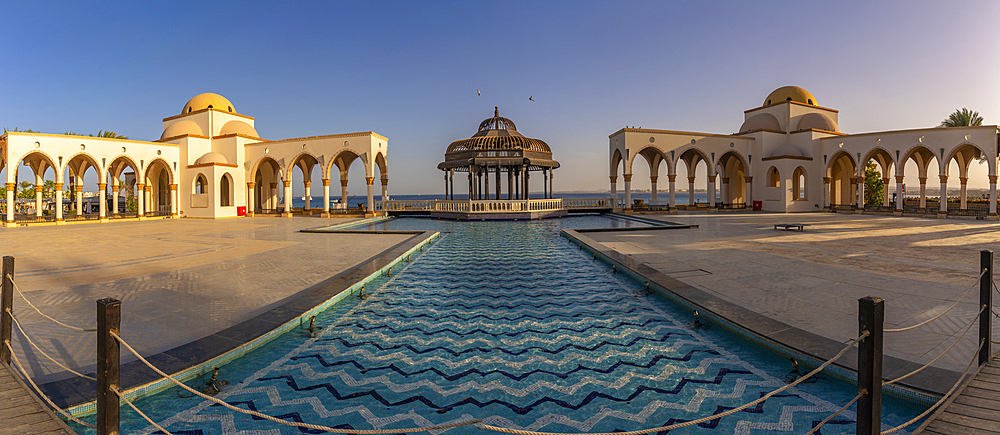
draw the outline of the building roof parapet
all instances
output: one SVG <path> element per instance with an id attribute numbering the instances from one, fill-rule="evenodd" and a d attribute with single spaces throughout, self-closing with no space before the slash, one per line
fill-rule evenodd
<path id="1" fill-rule="evenodd" d="M 810 108 L 814 108 L 832 112 L 839 113 L 839 110 L 821 106 L 808 104 L 795 101 L 780 101 L 780 102 L 762 106 L 750 109 L 744 111 L 744 113 L 748 113 L 759 110 L 776 106 L 783 104 L 791 104 Z"/>
<path id="2" fill-rule="evenodd" d="M 291 142 L 307 140 L 313 140 L 333 138 L 352 137 L 357 137 L 372 136 L 387 141 L 390 139 L 372 131 L 368 131 L 366 132 L 362 132 L 338 134 L 292 138 L 266 141 L 266 143 L 274 145 L 275 144 L 280 144 L 284 142 Z M 246 144 L 247 146 L 259 144 L 255 143 L 253 144 Z"/>
<path id="3" fill-rule="evenodd" d="M 0 138 L 5 138 L 9 135 L 20 136 L 40 136 L 58 138 L 79 138 L 89 140 L 108 141 L 112 141 L 116 143 L 129 143 L 149 145 L 157 145 L 180 146 L 175 144 L 169 144 L 159 143 L 159 140 L 155 141 L 145 141 L 129 139 L 121 139 L 74 135 L 31 132 L 5 132 Z"/>
<path id="4" fill-rule="evenodd" d="M 173 137 L 164 138 L 152 141 L 158 143 L 163 143 L 169 141 L 187 137 L 202 139 L 212 139 L 208 136 L 199 135 L 193 134 L 181 134 L 183 135 L 171 136 Z M 178 146 L 180 145 L 174 144 L 167 144 L 169 145 Z"/>
<path id="5" fill-rule="evenodd" d="M 214 111 L 247 119 L 254 120 L 255 118 L 250 116 L 218 109 L 216 108 L 208 108 L 176 115 L 161 119 L 162 121 L 166 121 L 180 118 L 209 111 Z"/>
<path id="6" fill-rule="evenodd" d="M 219 162 L 210 162 L 206 163 L 187 165 L 188 169 L 194 168 L 214 166 L 218 166 L 236 168 L 240 166 L 236 164 L 223 163 Z"/>
<path id="7" fill-rule="evenodd" d="M 794 134 L 808 132 L 816 132 L 835 135 L 838 136 L 842 136 L 849 135 L 848 133 L 838 132 L 826 130 L 809 128 L 810 129 L 803 129 L 794 131 L 789 133 Z"/>
<path id="8" fill-rule="evenodd" d="M 754 138 L 748 137 L 740 138 L 742 137 L 726 134 L 706 133 L 682 131 L 662 130 L 651 129 L 631 128 L 623 128 L 608 136 L 609 138 L 624 132 L 654 133 L 655 134 L 671 134 L 693 136 L 715 137 L 726 138 L 733 138 L 749 140 L 755 140 Z"/>
<path id="9" fill-rule="evenodd" d="M 968 129 L 993 129 L 999 133 L 1000 133 L 1000 125 L 983 125 L 981 126 L 947 127 L 933 127 L 909 129 L 897 130 L 888 130 L 884 131 L 860 133 L 850 134 L 846 134 L 846 136 L 854 137 L 869 136 L 906 133 L 925 131 L 948 131 Z M 820 138 L 821 140 L 832 139 L 833 138 L 826 138 Z"/>

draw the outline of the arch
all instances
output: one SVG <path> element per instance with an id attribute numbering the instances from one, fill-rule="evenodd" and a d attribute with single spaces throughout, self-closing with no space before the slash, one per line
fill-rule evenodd
<path id="1" fill-rule="evenodd" d="M 771 187 L 775 188 L 780 187 L 781 178 L 779 170 L 775 166 L 771 166 L 767 172 L 767 187 Z"/>
<path id="2" fill-rule="evenodd" d="M 899 165 L 899 175 L 903 175 L 903 167 L 908 160 L 912 158 L 917 165 L 920 178 L 921 177 L 927 177 L 927 171 L 931 160 L 938 157 L 927 147 L 923 145 L 915 145 L 908 150 L 900 160 Z M 941 164 L 939 161 L 939 174 L 941 171 Z"/>
<path id="3" fill-rule="evenodd" d="M 234 205 L 234 186 L 232 178 L 228 171 L 222 174 L 219 184 L 220 202 L 220 207 L 229 207 Z"/>
<path id="4" fill-rule="evenodd" d="M 897 166 L 895 159 L 887 150 L 880 146 L 877 146 L 869 151 L 862 161 L 867 165 L 867 162 L 874 160 L 881 170 L 883 177 L 887 177 L 891 172 L 890 170 Z"/>
<path id="5" fill-rule="evenodd" d="M 171 213 L 171 204 L 173 200 L 170 190 L 170 186 L 174 177 L 169 164 L 162 158 L 158 157 L 147 163 L 143 175 L 142 182 L 149 191 L 146 202 L 144 200 L 145 211 L 149 213 L 165 215 Z"/>
<path id="6" fill-rule="evenodd" d="M 288 166 L 289 167 L 285 168 L 287 173 L 291 173 L 292 169 L 298 164 L 301 169 L 306 170 L 301 164 L 309 165 L 310 172 L 311 174 L 311 167 L 319 164 L 319 159 L 315 155 L 308 151 L 302 151 L 294 156 L 289 162 Z"/>
<path id="7" fill-rule="evenodd" d="M 266 164 L 272 166 L 280 174 L 284 173 L 284 170 L 275 158 L 269 155 L 265 155 L 256 161 L 251 168 L 250 174 L 252 175 L 256 174 L 258 170 L 261 170 L 261 167 Z"/>
<path id="8" fill-rule="evenodd" d="M 662 150 L 655 146 L 650 145 L 643 148 L 635 154 L 644 158 L 649 167 L 651 176 L 655 176 L 658 172 L 659 163 L 664 160 L 668 160 Z M 634 164 L 635 158 L 633 158 L 629 163 L 628 173 L 633 173 L 632 165 Z"/>
<path id="9" fill-rule="evenodd" d="M 332 172 L 332 169 L 335 165 L 340 171 L 341 177 L 345 177 L 348 170 L 355 160 L 361 159 L 363 163 L 366 163 L 364 156 L 350 149 L 342 149 L 336 153 L 333 159 L 331 159 L 328 171 Z M 368 165 L 366 164 L 364 166 L 366 177 L 370 176 L 369 173 Z"/>
<path id="10" fill-rule="evenodd" d="M 81 151 L 74 154 L 67 160 L 65 166 L 70 168 L 72 171 L 72 163 L 78 160 L 82 160 L 87 162 L 89 166 L 94 168 L 99 175 L 98 178 L 98 183 L 102 183 L 106 179 L 100 164 L 98 164 L 97 159 L 88 153 L 83 151 Z"/>
<path id="11" fill-rule="evenodd" d="M 192 188 L 192 194 L 204 194 L 209 192 L 208 178 L 204 174 L 199 172 L 196 176 L 193 183 Z"/>
<path id="12" fill-rule="evenodd" d="M 793 187 L 792 191 L 793 195 L 793 200 L 807 200 L 807 183 L 808 177 L 806 171 L 803 166 L 798 166 L 793 172 L 792 181 Z"/>
<path id="13" fill-rule="evenodd" d="M 748 170 L 747 160 L 738 152 L 731 149 L 721 155 L 718 160 L 718 167 L 722 176 L 721 182 L 726 186 L 722 200 L 726 204 L 746 203 L 747 199 L 745 183 L 744 180 Z"/>
<path id="14" fill-rule="evenodd" d="M 613 176 L 617 176 L 618 172 L 618 168 L 623 160 L 623 157 L 620 149 L 616 148 L 612 153 L 610 171 L 609 175 Z"/>
<path id="15" fill-rule="evenodd" d="M 858 170 L 857 162 L 850 154 L 844 151 L 838 151 L 828 162 L 826 170 L 830 181 L 829 186 L 830 191 L 829 196 L 831 205 L 842 205 L 855 204 L 857 200 L 855 193 Z"/>
<path id="16" fill-rule="evenodd" d="M 160 157 L 156 157 L 149 162 L 146 166 L 146 173 L 148 174 L 150 169 L 154 167 L 154 165 L 158 164 L 162 165 L 162 167 L 168 175 L 168 180 L 170 183 L 174 183 L 174 174 L 169 164 L 164 158 Z"/>
<path id="17" fill-rule="evenodd" d="M 279 184 L 283 176 L 283 170 L 277 161 L 271 156 L 265 155 L 254 164 L 249 179 L 254 182 L 253 197 L 249 200 L 253 201 L 255 212 L 264 213 L 272 212 L 276 211 L 279 203 L 279 194 L 284 191 Z"/>
<path id="18" fill-rule="evenodd" d="M 46 164 L 50 167 L 54 168 L 58 168 L 53 158 L 43 151 L 39 149 L 35 149 L 37 150 L 32 150 L 26 153 L 19 158 L 15 160 L 11 160 L 11 162 L 17 162 L 10 165 L 10 168 L 13 168 L 16 176 L 17 171 L 18 163 L 23 162 L 27 159 L 34 155 L 37 155 L 44 160 Z"/>
<path id="19" fill-rule="evenodd" d="M 981 158 L 985 158 L 987 155 L 980 147 L 970 142 L 963 142 L 953 148 L 944 160 L 943 165 L 944 171 L 944 175 L 948 175 L 948 171 L 952 159 L 956 160 L 960 171 L 959 176 L 964 178 L 968 176 L 968 170 L 972 161 Z"/>
<path id="20" fill-rule="evenodd" d="M 713 174 L 715 164 L 709 159 L 708 154 L 699 148 L 694 146 L 687 146 L 676 151 L 675 154 L 679 156 L 678 161 L 683 160 L 687 163 L 689 167 L 690 172 L 699 159 L 706 162 L 709 168 L 709 175 Z"/>

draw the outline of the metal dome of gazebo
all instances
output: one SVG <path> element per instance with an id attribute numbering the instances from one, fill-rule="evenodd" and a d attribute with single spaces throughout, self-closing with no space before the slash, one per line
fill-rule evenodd
<path id="1" fill-rule="evenodd" d="M 498 106 L 493 117 L 485 120 L 480 124 L 478 132 L 469 138 L 451 142 L 445 154 L 445 161 L 439 164 L 437 168 L 445 172 L 445 193 L 447 199 L 454 199 L 454 172 L 468 172 L 469 192 L 469 199 L 502 199 L 501 173 L 507 172 L 507 199 L 529 199 L 529 172 L 541 172 L 544 178 L 543 189 L 545 198 L 552 198 L 552 170 L 559 167 L 559 163 L 552 159 L 552 151 L 545 142 L 539 139 L 529 138 L 517 132 L 515 122 L 499 116 Z M 490 198 L 489 174 L 495 174 L 495 195 Z"/>

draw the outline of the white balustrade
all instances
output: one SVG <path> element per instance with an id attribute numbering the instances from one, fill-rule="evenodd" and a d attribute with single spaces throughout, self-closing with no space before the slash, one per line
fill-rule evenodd
<path id="1" fill-rule="evenodd" d="M 502 200 L 397 200 L 379 201 L 376 206 L 378 211 L 425 211 L 474 213 L 520 212 L 555 211 L 571 209 L 590 209 L 611 208 L 614 203 L 614 198 L 584 198 L 560 199 Z"/>

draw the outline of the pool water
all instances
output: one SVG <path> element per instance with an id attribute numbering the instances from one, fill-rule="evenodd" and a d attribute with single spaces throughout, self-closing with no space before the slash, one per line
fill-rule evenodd
<path id="1" fill-rule="evenodd" d="M 789 361 L 759 349 L 720 328 L 694 327 L 692 315 L 602 263 L 557 234 L 563 228 L 630 227 L 644 224 L 601 216 L 582 216 L 530 222 L 456 222 L 402 217 L 371 225 L 371 229 L 416 229 L 441 231 L 443 237 L 413 261 L 367 287 L 365 299 L 353 295 L 316 318 L 317 331 L 296 330 L 221 368 L 219 377 L 233 382 L 217 396 L 230 403 L 281 418 L 343 428 L 366 429 L 412 428 L 481 417 L 491 425 L 550 432 L 608 432 L 651 428 L 699 418 L 732 409 L 786 384 Z M 689 434 L 804 433 L 855 396 L 855 386 L 821 376 L 815 383 L 802 384 L 759 405 L 713 421 L 669 432 Z M 135 403 L 173 434 L 294 434 L 322 432 L 279 425 L 228 410 L 173 388 Z M 926 408 L 886 397 L 883 404 L 883 428 L 905 422 Z M 822 427 L 821 434 L 854 434 L 854 406 Z M 123 433 L 149 434 L 159 432 L 128 408 L 122 407 Z M 451 434 L 488 433 L 472 426 L 447 430 Z M 190 386 L 200 386 L 206 379 L 189 381 Z"/>

